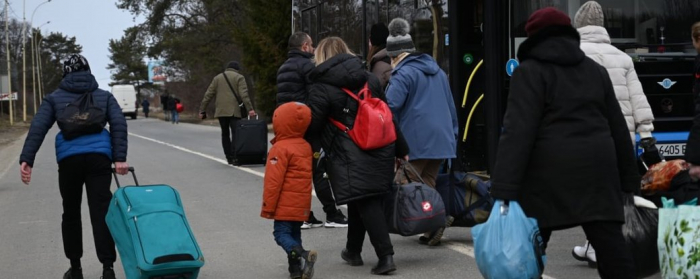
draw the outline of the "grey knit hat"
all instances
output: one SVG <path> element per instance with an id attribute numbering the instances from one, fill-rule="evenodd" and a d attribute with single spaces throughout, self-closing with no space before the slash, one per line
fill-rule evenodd
<path id="1" fill-rule="evenodd" d="M 604 27 L 604 15 L 603 10 L 600 4 L 595 1 L 589 1 L 582 5 L 576 14 L 574 20 L 574 27 L 579 28 L 591 25 Z"/>
<path id="2" fill-rule="evenodd" d="M 404 19 L 400 18 L 395 18 L 388 24 L 389 34 L 386 44 L 387 55 L 390 57 L 396 57 L 405 52 L 412 53 L 416 51 L 412 38 L 409 33 L 410 31 L 410 26 L 408 22 Z"/>

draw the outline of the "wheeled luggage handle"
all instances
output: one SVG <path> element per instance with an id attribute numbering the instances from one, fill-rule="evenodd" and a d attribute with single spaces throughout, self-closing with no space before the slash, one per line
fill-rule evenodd
<path id="1" fill-rule="evenodd" d="M 135 174 L 135 170 L 134 167 L 130 167 L 129 166 L 128 171 L 132 173 L 134 180 L 136 186 L 139 186 L 139 184 Z M 117 176 L 116 169 L 114 168 L 112 168 L 112 173 L 114 177 L 118 188 L 120 188 L 121 187 Z"/>

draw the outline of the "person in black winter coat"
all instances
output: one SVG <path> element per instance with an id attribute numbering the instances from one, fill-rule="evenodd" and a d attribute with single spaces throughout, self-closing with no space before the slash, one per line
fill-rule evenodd
<path id="1" fill-rule="evenodd" d="M 590 242 L 597 250 L 598 270 L 602 278 L 634 278 L 634 262 L 623 237 L 622 228 L 624 221 L 622 199 L 623 192 L 632 193 L 640 188 L 640 180 L 627 127 L 607 71 L 580 51 L 580 36 L 566 14 L 553 8 L 547 8 L 534 12 L 525 27 L 529 37 L 520 47 L 518 55 L 521 64 L 514 73 L 492 178 L 492 196 L 497 199 L 518 201 L 528 216 L 537 219 L 546 246 L 552 231 L 582 226 Z"/>
<path id="2" fill-rule="evenodd" d="M 117 173 L 124 175 L 128 172 L 127 156 L 128 142 L 127 123 L 118 102 L 111 93 L 98 88 L 98 84 L 91 72 L 87 59 L 81 55 L 73 54 L 63 64 L 64 76 L 57 90 L 45 97 L 31 124 L 20 158 L 22 182 L 26 184 L 30 183 L 36 155 L 43 142 L 46 135 L 55 123 L 59 121 L 59 132 L 55 138 L 55 147 L 58 166 L 58 186 L 62 200 L 63 210 L 61 228 L 65 255 L 70 261 L 71 268 L 64 274 L 63 279 L 83 278 L 81 263 L 83 252 L 81 209 L 83 190 L 85 185 L 97 257 L 103 265 L 103 279 L 115 279 L 113 264 L 116 260 L 115 244 L 107 226 L 105 219 L 112 196 L 110 189 L 112 176 L 112 163 Z M 73 119 L 78 113 L 65 115 L 66 108 L 85 94 L 91 94 L 93 101 L 92 105 L 104 111 L 104 120 L 101 132 L 91 133 L 81 133 L 76 137 L 64 138 L 64 128 L 68 127 L 62 119 Z M 109 131 L 104 128 L 109 123 Z"/>
<path id="3" fill-rule="evenodd" d="M 288 58 L 278 70 L 277 81 L 277 107 L 288 102 L 295 102 L 306 103 L 308 99 L 308 90 L 311 83 L 309 80 L 309 75 L 315 66 L 312 60 L 314 50 L 313 41 L 309 35 L 303 32 L 297 32 L 290 36 L 288 44 L 289 51 Z M 309 220 L 304 222 L 301 229 L 306 229 L 323 226 L 327 228 L 338 228 L 347 227 L 347 219 L 344 214 L 340 210 L 336 208 L 335 202 L 328 179 L 323 175 L 326 171 L 326 160 L 321 154 L 321 145 L 320 138 L 307 133 L 305 137 L 311 146 L 314 153 L 313 170 L 313 184 L 316 195 L 319 200 L 323 205 L 323 209 L 326 214 L 326 222 L 324 223 L 316 219 L 312 211 L 309 216 Z"/>
<path id="4" fill-rule="evenodd" d="M 391 243 L 382 205 L 385 194 L 390 191 L 394 174 L 395 157 L 407 159 L 408 147 L 394 120 L 397 136 L 396 142 L 385 147 L 367 151 L 359 148 L 347 134 L 327 120 L 331 118 L 347 125 L 353 122 L 357 112 L 357 102 L 352 100 L 342 89 L 347 89 L 357 93 L 368 82 L 372 96 L 387 102 L 377 77 L 365 70 L 359 58 L 352 54 L 345 43 L 339 37 L 329 37 L 320 42 L 315 54 L 317 66 L 311 73 L 310 78 L 313 83 L 311 87 L 308 104 L 312 111 L 312 121 L 310 128 L 312 134 L 320 133 L 322 145 L 327 157 L 327 169 L 334 195 L 338 204 L 348 204 L 348 237 L 345 250 L 341 253 L 342 258 L 352 265 L 363 265 L 361 254 L 365 233 L 368 233 L 372 244 L 379 259 L 378 264 L 372 270 L 372 274 L 387 274 L 397 269 L 393 260 L 393 247 Z"/>
<path id="5" fill-rule="evenodd" d="M 147 119 L 150 111 L 150 103 L 145 97 L 141 104 L 142 108 L 142 111 Z"/>
<path id="6" fill-rule="evenodd" d="M 295 102 L 306 103 L 308 96 L 308 87 L 310 83 L 308 76 L 315 67 L 312 60 L 314 50 L 313 41 L 309 35 L 303 32 L 297 32 L 290 36 L 288 45 L 289 49 L 286 61 L 279 68 L 277 74 L 277 107 L 288 102 Z"/>

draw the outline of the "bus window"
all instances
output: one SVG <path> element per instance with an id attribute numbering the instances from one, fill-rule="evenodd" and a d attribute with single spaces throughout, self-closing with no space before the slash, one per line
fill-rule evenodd
<path id="1" fill-rule="evenodd" d="M 603 7 L 605 18 L 605 26 L 614 45 L 631 54 L 664 52 L 669 53 L 692 53 L 689 31 L 690 26 L 700 17 L 700 1 L 639 0 L 600 0 L 596 1 Z M 512 0 L 511 5 L 511 37 L 513 41 L 511 52 L 513 57 L 517 52 L 519 46 L 526 38 L 525 25 L 530 15 L 536 10 L 547 7 L 555 7 L 568 13 L 573 20 L 576 13 L 585 0 L 530 0 L 520 1 Z"/>

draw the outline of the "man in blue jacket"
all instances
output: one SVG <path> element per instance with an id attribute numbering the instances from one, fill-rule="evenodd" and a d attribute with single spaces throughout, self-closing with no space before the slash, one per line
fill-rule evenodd
<path id="1" fill-rule="evenodd" d="M 110 190 L 111 180 L 111 166 L 113 162 L 118 173 L 124 175 L 128 172 L 127 155 L 127 124 L 118 102 L 109 92 L 98 89 L 98 84 L 90 71 L 89 63 L 82 55 L 74 54 L 64 62 L 64 76 L 57 90 L 46 96 L 33 120 L 20 157 L 22 183 L 29 184 L 36 155 L 48 131 L 62 114 L 66 107 L 84 94 L 93 94 L 93 105 L 105 111 L 105 125 L 109 123 L 110 131 L 104 129 L 99 133 L 81 135 L 70 140 L 65 139 L 62 132 L 58 133 L 55 139 L 57 161 L 59 166 L 59 187 L 63 202 L 62 232 L 65 256 L 70 260 L 71 267 L 64 275 L 64 279 L 83 279 L 80 259 L 83 253 L 82 244 L 81 203 L 83 183 L 86 185 L 87 196 L 97 255 L 103 266 L 103 279 L 114 279 L 113 263 L 116 259 L 115 244 L 105 222 L 105 218 L 112 195 Z"/>
<path id="2" fill-rule="evenodd" d="M 446 74 L 439 67 L 433 58 L 426 54 L 417 53 L 411 37 L 409 33 L 410 27 L 407 21 L 399 17 L 390 22 L 388 27 L 390 34 L 387 40 L 386 51 L 392 62 L 393 71 L 387 88 L 386 95 L 388 103 L 399 123 L 400 128 L 406 139 L 410 150 L 410 163 L 417 171 L 424 182 L 434 188 L 436 179 L 442 160 L 456 158 L 456 140 L 458 133 L 458 122 L 455 105 Z M 439 245 L 444 228 L 420 238 L 421 243 L 432 245 Z M 448 226 L 452 219 L 448 218 Z M 411 179 L 417 180 L 417 176 Z"/>

